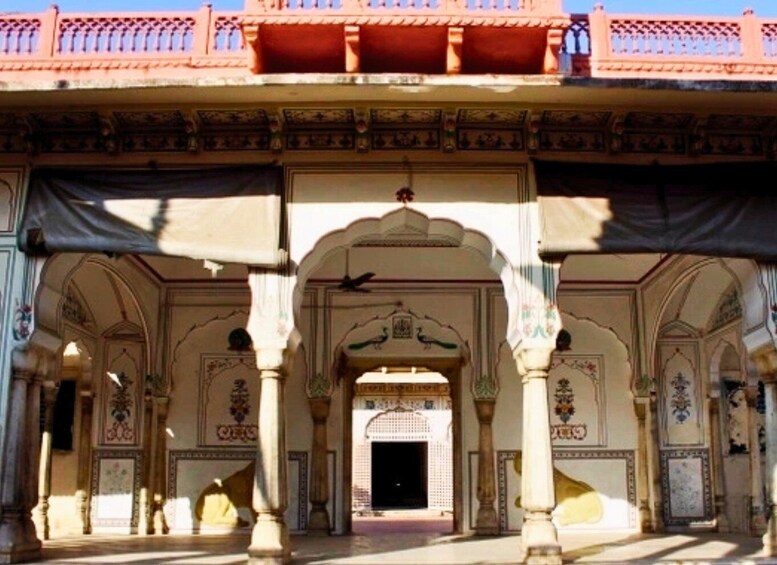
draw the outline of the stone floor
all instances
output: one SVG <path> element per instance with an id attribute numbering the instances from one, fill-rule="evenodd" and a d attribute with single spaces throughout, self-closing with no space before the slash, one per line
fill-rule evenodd
<path id="1" fill-rule="evenodd" d="M 411 533 L 384 533 L 326 537 L 292 536 L 293 563 L 315 565 L 456 565 L 460 564 L 489 565 L 515 563 L 520 538 L 516 536 L 483 538 L 423 532 Z M 42 563 L 79 565 L 102 564 L 146 565 L 150 564 L 201 565 L 225 565 L 245 563 L 249 537 L 245 534 L 233 535 L 173 535 L 154 537 L 92 535 L 79 538 L 63 538 L 44 542 Z M 561 533 L 565 563 L 710 564 L 777 563 L 777 559 L 760 558 L 761 547 L 759 538 L 739 535 L 702 534 L 661 536 L 617 534 L 579 534 Z"/>

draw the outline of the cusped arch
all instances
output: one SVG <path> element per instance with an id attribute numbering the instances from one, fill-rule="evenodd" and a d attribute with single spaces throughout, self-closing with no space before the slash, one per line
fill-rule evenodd
<path id="1" fill-rule="evenodd" d="M 728 273 L 737 289 L 739 295 L 742 301 L 742 311 L 743 339 L 749 353 L 755 351 L 755 345 L 748 344 L 748 338 L 754 343 L 764 340 L 763 331 L 769 336 L 767 327 L 768 311 L 766 296 L 766 291 L 761 280 L 759 270 L 755 262 L 749 259 L 737 258 L 721 258 L 709 257 L 698 261 L 681 272 L 663 295 L 657 311 L 656 320 L 662 320 L 666 310 L 675 292 L 683 286 L 689 279 L 694 277 L 702 270 L 713 265 L 719 265 Z M 662 327 L 656 322 L 648 338 L 648 347 L 646 363 L 649 375 L 657 375 L 656 358 L 657 345 Z"/>
<path id="2" fill-rule="evenodd" d="M 499 276 L 504 286 L 506 295 L 513 286 L 514 271 L 505 256 L 485 234 L 472 229 L 466 228 L 456 221 L 445 218 L 430 218 L 424 214 L 408 208 L 403 208 L 391 212 L 381 217 L 363 218 L 351 223 L 342 229 L 331 232 L 321 237 L 297 266 L 297 282 L 294 294 L 294 310 L 296 314 L 300 311 L 305 284 L 315 269 L 331 255 L 340 249 L 348 248 L 365 240 L 400 238 L 442 243 L 448 246 L 474 249 L 485 260 L 491 270 Z"/>
<path id="3" fill-rule="evenodd" d="M 365 426 L 365 439 L 373 441 L 423 441 L 428 439 L 431 433 L 431 427 L 429 421 L 425 416 L 418 412 L 400 408 L 381 412 L 370 419 Z"/>
<path id="4" fill-rule="evenodd" d="M 738 358 L 739 357 L 737 348 L 729 341 L 725 339 L 720 339 L 716 345 L 710 358 L 709 365 L 710 393 L 714 396 L 718 396 L 721 392 L 720 383 L 721 375 L 730 369 L 732 351 L 736 358 L 738 369 L 736 370 L 741 371 L 741 365 Z"/>

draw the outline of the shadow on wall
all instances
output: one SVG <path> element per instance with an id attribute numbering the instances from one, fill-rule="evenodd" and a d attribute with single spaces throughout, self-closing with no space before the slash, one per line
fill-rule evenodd
<path id="1" fill-rule="evenodd" d="M 255 472 L 255 460 L 223 480 L 217 479 L 203 490 L 197 499 L 195 507 L 195 515 L 201 525 L 215 526 L 230 528 L 242 528 L 250 525 L 247 521 L 240 517 L 238 509 L 245 508 L 249 510 L 255 523 L 257 515 L 252 506 L 253 487 Z"/>

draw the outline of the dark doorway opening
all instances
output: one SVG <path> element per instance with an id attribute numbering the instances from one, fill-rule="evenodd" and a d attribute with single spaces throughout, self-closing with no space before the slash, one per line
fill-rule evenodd
<path id="1" fill-rule="evenodd" d="M 427 486 L 427 442 L 373 442 L 371 447 L 372 459 L 372 509 L 407 509 L 428 507 Z"/>

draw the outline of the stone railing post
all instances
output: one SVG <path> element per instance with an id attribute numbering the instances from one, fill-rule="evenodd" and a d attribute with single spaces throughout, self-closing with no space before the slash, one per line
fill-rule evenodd
<path id="1" fill-rule="evenodd" d="M 492 424 L 495 410 L 495 399 L 476 399 L 475 404 L 479 425 L 478 462 L 478 475 L 477 496 L 479 504 L 475 529 L 478 535 L 497 535 L 499 531 L 499 524 L 494 504 L 496 499 L 496 485 L 494 467 L 494 453 Z"/>
<path id="2" fill-rule="evenodd" d="M 79 523 L 78 529 L 80 533 L 85 534 L 91 533 L 89 501 L 89 490 L 91 474 L 93 402 L 93 396 L 91 390 L 80 390 L 81 408 L 81 420 L 78 453 L 77 488 L 75 496 L 76 510 L 76 517 Z"/>
<path id="3" fill-rule="evenodd" d="M 748 8 L 744 10 L 743 15 L 740 20 L 740 28 L 743 62 L 750 63 L 754 63 L 763 62 L 764 58 L 763 36 L 760 21 L 755 15 L 752 9 Z"/>
<path id="4" fill-rule="evenodd" d="M 308 398 L 312 417 L 314 423 L 310 488 L 310 499 L 312 506 L 310 513 L 308 527 L 308 533 L 312 535 L 329 535 L 331 529 L 330 518 L 327 508 L 327 504 L 329 500 L 329 488 L 327 424 L 330 408 L 330 397 L 320 397 L 318 398 Z"/>
<path id="5" fill-rule="evenodd" d="M 594 7 L 594 11 L 589 15 L 589 34 L 590 56 L 592 62 L 610 57 L 610 47 L 609 28 L 607 16 L 601 3 L 597 3 Z"/>
<path id="6" fill-rule="evenodd" d="M 514 354 L 523 384 L 523 415 L 521 504 L 525 511 L 523 527 L 521 532 L 523 561 L 530 564 L 561 565 L 561 547 L 558 540 L 557 531 L 551 520 L 551 512 L 556 508 L 550 428 L 550 416 L 547 392 L 547 382 L 553 349 L 538 348 L 520 349 Z"/>
<path id="7" fill-rule="evenodd" d="M 38 56 L 45 59 L 52 58 L 58 42 L 57 40 L 59 9 L 56 5 L 51 5 L 44 13 L 41 19 L 41 24 L 39 32 Z"/>
<path id="8" fill-rule="evenodd" d="M 34 518 L 39 539 L 48 540 L 50 536 L 50 529 L 48 513 L 51 488 L 51 464 L 54 406 L 58 390 L 58 384 L 51 381 L 46 381 L 43 386 L 43 428 L 41 436 L 41 442 L 38 481 L 38 501 Z"/>
<path id="9" fill-rule="evenodd" d="M 210 3 L 204 3 L 196 14 L 192 47 L 192 55 L 196 57 L 204 57 L 208 55 L 212 34 L 211 35 L 212 7 Z"/>

